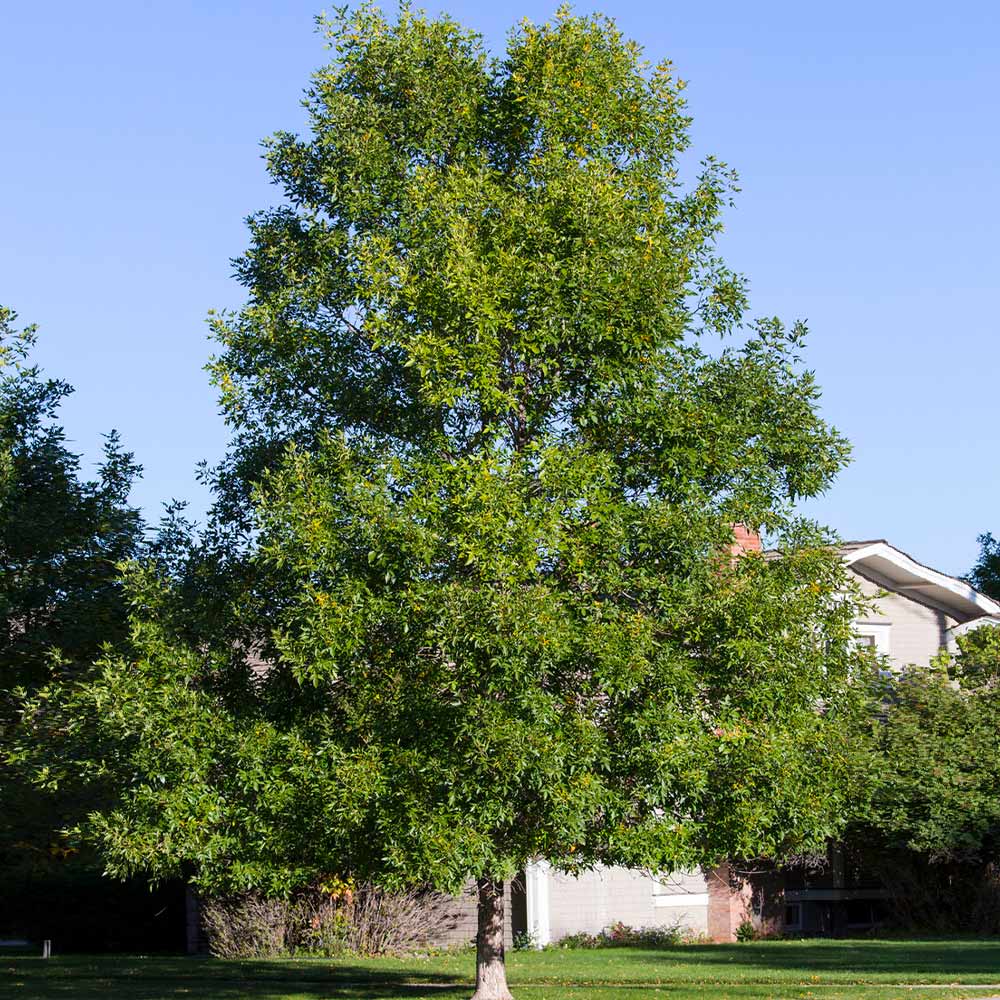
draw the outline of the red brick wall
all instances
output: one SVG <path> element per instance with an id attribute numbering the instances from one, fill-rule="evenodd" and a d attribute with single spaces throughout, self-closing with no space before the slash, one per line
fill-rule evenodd
<path id="1" fill-rule="evenodd" d="M 717 942 L 727 942 L 736 940 L 736 932 L 741 923 L 751 917 L 751 886 L 735 877 L 729 865 L 725 864 L 705 873 L 709 899 L 707 919 L 707 931 L 710 939 Z"/>
<path id="2" fill-rule="evenodd" d="M 784 876 L 777 870 L 764 870 L 749 876 L 736 874 L 730 865 L 725 864 L 705 874 L 709 898 L 707 921 L 707 933 L 711 940 L 718 942 L 734 941 L 739 927 L 745 921 L 750 921 L 758 935 L 769 936 L 782 932 L 784 928 Z"/>

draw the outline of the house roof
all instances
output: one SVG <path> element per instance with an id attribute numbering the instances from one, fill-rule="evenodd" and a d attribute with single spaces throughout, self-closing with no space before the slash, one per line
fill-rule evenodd
<path id="1" fill-rule="evenodd" d="M 868 577 L 892 590 L 919 601 L 936 605 L 963 624 L 978 618 L 1000 616 L 1000 603 L 979 592 L 965 581 L 925 566 L 883 539 L 846 542 L 840 548 L 846 563 L 862 575 Z"/>

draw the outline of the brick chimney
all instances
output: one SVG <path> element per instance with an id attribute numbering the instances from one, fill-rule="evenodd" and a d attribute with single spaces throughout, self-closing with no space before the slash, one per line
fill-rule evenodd
<path id="1" fill-rule="evenodd" d="M 747 552 L 760 552 L 762 548 L 761 538 L 758 532 L 741 523 L 735 523 L 733 527 L 734 542 L 731 547 L 732 556 L 737 556 Z"/>

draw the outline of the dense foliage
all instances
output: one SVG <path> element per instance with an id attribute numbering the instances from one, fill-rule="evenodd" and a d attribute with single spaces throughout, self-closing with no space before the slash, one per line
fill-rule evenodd
<path id="1" fill-rule="evenodd" d="M 72 390 L 65 382 L 44 378 L 30 356 L 37 336 L 34 326 L 17 330 L 14 312 L 0 307 L 0 751 L 11 742 L 17 715 L 16 692 L 37 690 L 55 678 L 80 677 L 105 649 L 120 649 L 128 634 L 127 608 L 117 564 L 139 554 L 143 528 L 137 511 L 128 505 L 128 494 L 139 469 L 113 432 L 108 437 L 96 480 L 82 478 L 79 457 L 67 448 L 64 430 L 57 422 L 59 404 Z M 5 766 L 0 753 L 0 865 L 9 881 L 13 869 L 45 867 L 62 857 L 64 847 L 56 832 L 82 807 L 68 785 L 58 802 L 42 798 Z"/>
<path id="2" fill-rule="evenodd" d="M 938 933 L 972 932 L 996 934 L 1000 928 L 1000 628 L 985 625 L 958 636 L 955 653 L 943 652 L 928 666 L 909 665 L 900 675 L 886 675 L 876 688 L 867 731 L 858 733 L 857 746 L 866 748 L 866 794 L 855 796 L 847 845 L 866 871 L 879 877 L 889 893 L 887 917 L 900 929 Z"/>
<path id="3" fill-rule="evenodd" d="M 979 536 L 980 552 L 976 563 L 969 575 L 969 580 L 978 590 L 1000 601 L 1000 542 L 990 533 L 986 533 Z"/>
<path id="4" fill-rule="evenodd" d="M 867 821 L 888 847 L 918 852 L 933 862 L 1000 860 L 1000 682 L 1000 628 L 984 626 L 958 637 L 958 653 L 940 655 L 930 668 L 910 667 L 901 679 L 893 681 L 874 726 L 873 797 Z"/>
<path id="5" fill-rule="evenodd" d="M 175 573 L 163 564 L 132 573 L 135 657 L 108 657 L 97 680 L 28 710 L 40 727 L 59 717 L 60 757 L 48 756 L 48 779 L 83 773 L 121 788 L 116 808 L 95 813 L 88 826 L 114 873 L 191 874 L 204 889 L 287 888 L 329 876 L 454 890 L 477 878 L 481 891 L 480 996 L 505 996 L 495 946 L 502 883 L 539 855 L 567 871 L 603 862 L 666 868 L 809 850 L 840 829 L 851 749 L 844 730 L 854 704 L 851 588 L 825 534 L 791 515 L 795 500 L 823 491 L 846 460 L 847 444 L 817 416 L 818 387 L 799 359 L 805 329 L 748 319 L 744 282 L 726 268 L 713 248 L 734 178 L 712 159 L 686 187 L 679 170 L 689 139 L 680 83 L 667 63 L 650 68 L 609 20 L 560 14 L 552 24 L 517 26 L 502 57 L 490 60 L 474 33 L 405 9 L 394 24 L 366 6 L 327 25 L 335 60 L 315 75 L 307 97 L 311 135 L 273 137 L 267 164 L 287 203 L 251 219 L 251 246 L 237 267 L 250 301 L 213 322 L 222 349 L 212 366 L 235 445 L 217 474 L 216 544 L 236 539 L 218 571 L 204 573 L 206 546 Z M 734 522 L 767 528 L 782 558 L 731 555 Z M 170 577 L 213 583 L 189 614 Z"/>

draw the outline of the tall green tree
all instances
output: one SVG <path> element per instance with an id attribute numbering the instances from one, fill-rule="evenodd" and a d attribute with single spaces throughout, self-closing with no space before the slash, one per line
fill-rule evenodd
<path id="1" fill-rule="evenodd" d="M 221 350 L 212 367 L 235 444 L 218 477 L 217 523 L 242 545 L 245 576 L 216 603 L 204 636 L 189 635 L 168 580 L 154 568 L 133 573 L 135 657 L 107 659 L 97 680 L 26 709 L 39 726 L 60 718 L 61 749 L 46 762 L 46 781 L 72 773 L 118 782 L 119 802 L 88 823 L 113 873 L 190 874 L 205 890 L 261 886 L 277 891 L 331 875 L 457 890 L 473 879 L 478 886 L 477 1000 L 506 998 L 502 927 L 504 884 L 536 857 L 572 873 L 603 863 L 665 869 L 810 850 L 838 831 L 845 806 L 853 669 L 864 663 L 850 641 L 853 604 L 843 569 L 822 530 L 793 518 L 794 501 L 824 491 L 847 459 L 847 443 L 817 416 L 818 386 L 799 360 L 804 327 L 747 319 L 745 283 L 720 261 L 714 246 L 735 178 L 711 159 L 688 187 L 679 178 L 689 138 L 681 84 L 667 63 L 649 67 L 609 19 L 560 13 L 551 24 L 520 24 L 497 59 L 455 21 L 403 11 L 393 23 L 368 6 L 327 23 L 334 60 L 314 76 L 306 101 L 312 131 L 303 138 L 281 133 L 268 142 L 268 166 L 287 203 L 250 219 L 252 245 L 237 267 L 250 299 L 242 310 L 213 319 Z M 783 557 L 732 553 L 734 522 L 767 528 Z M 270 665 L 255 678 L 233 659 L 234 643 Z"/>
<path id="2" fill-rule="evenodd" d="M 980 552 L 976 563 L 968 577 L 970 583 L 980 591 L 1000 601 L 1000 542 L 990 533 L 984 533 L 977 538 L 980 548 Z"/>
<path id="3" fill-rule="evenodd" d="M 30 358 L 37 339 L 35 327 L 17 328 L 15 312 L 0 306 L 0 751 L 10 743 L 17 714 L 15 691 L 35 691 L 54 678 L 78 676 L 90 667 L 106 647 L 120 648 L 128 635 L 127 608 L 118 564 L 139 554 L 143 528 L 138 512 L 127 503 L 130 490 L 139 469 L 114 432 L 108 435 L 96 480 L 82 477 L 79 456 L 67 448 L 65 433 L 58 421 L 58 407 L 72 390 L 64 381 L 45 378 Z M 69 821 L 73 796 L 64 796 L 56 806 L 6 769 L 0 752 L 0 866 L 5 870 L 51 861 L 57 831 Z"/>

